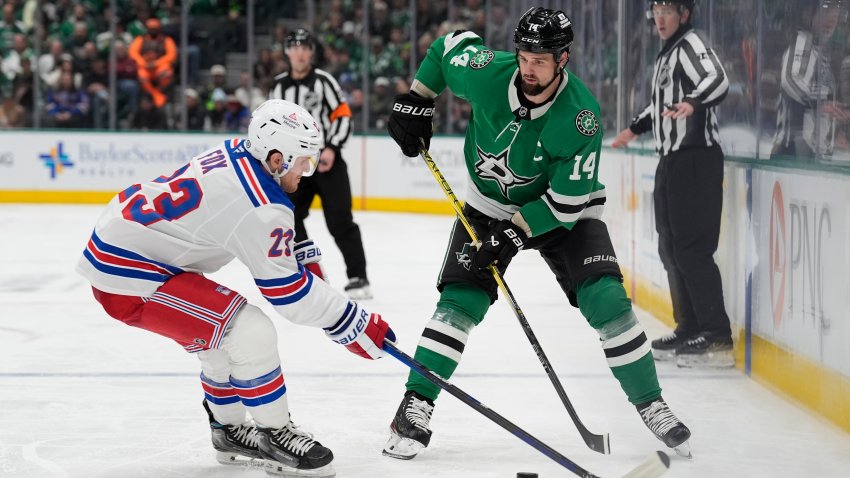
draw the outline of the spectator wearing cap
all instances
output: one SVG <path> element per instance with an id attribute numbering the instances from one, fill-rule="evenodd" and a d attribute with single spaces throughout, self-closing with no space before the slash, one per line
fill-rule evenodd
<path id="1" fill-rule="evenodd" d="M 218 64 L 213 64 L 209 71 L 210 74 L 209 81 L 205 88 L 202 90 L 201 95 L 206 101 L 206 106 L 208 110 L 212 110 L 214 106 L 214 101 L 211 95 L 217 90 L 221 90 L 225 92 L 229 90 L 227 83 L 227 70 L 224 65 Z"/>
<path id="2" fill-rule="evenodd" d="M 230 94 L 225 99 L 225 103 L 226 107 L 224 117 L 225 131 L 230 132 L 247 133 L 251 117 L 251 111 L 241 102 L 237 96 Z"/>
<path id="3" fill-rule="evenodd" d="M 192 131 L 203 131 L 205 127 L 205 123 L 207 118 L 207 113 L 206 109 L 200 100 L 199 94 L 195 89 L 187 88 L 184 92 L 186 102 L 187 116 L 187 122 L 186 129 Z"/>
<path id="4" fill-rule="evenodd" d="M 389 79 L 383 76 L 375 79 L 373 93 L 369 98 L 370 112 L 370 127 L 374 130 L 378 130 L 382 131 L 386 129 L 386 123 L 389 117 L 391 106 L 393 102 L 393 97 Z"/>
<path id="5" fill-rule="evenodd" d="M 205 131 L 217 132 L 221 132 L 225 131 L 225 124 L 224 119 L 226 111 L 226 94 L 224 90 L 220 88 L 215 88 L 210 96 L 210 104 L 207 109 L 208 109 L 207 117 L 208 121 L 205 126 Z"/>
<path id="6" fill-rule="evenodd" d="M 138 66 L 138 78 L 142 89 L 151 96 L 152 101 L 157 108 L 164 106 L 167 100 L 166 90 L 171 84 L 174 74 L 174 64 L 177 58 L 177 48 L 175 42 L 169 37 L 162 34 L 160 21 L 154 18 L 150 18 L 146 21 L 147 33 L 135 38 L 129 49 L 129 54 L 136 62 Z"/>

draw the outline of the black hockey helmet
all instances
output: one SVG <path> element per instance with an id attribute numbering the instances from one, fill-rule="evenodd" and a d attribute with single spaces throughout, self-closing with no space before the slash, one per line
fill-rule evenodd
<path id="1" fill-rule="evenodd" d="M 671 5 L 679 7 L 678 8 L 681 15 L 686 8 L 691 13 L 690 17 L 692 20 L 696 5 L 696 0 L 649 0 L 646 15 L 648 20 L 653 20 L 653 16 L 652 7 L 655 5 Z"/>
<path id="2" fill-rule="evenodd" d="M 564 50 L 568 52 L 574 38 L 571 22 L 564 12 L 540 7 L 532 7 L 521 17 L 514 34 L 515 47 L 517 51 L 528 51 L 534 53 L 552 53 L 557 59 Z"/>
<path id="3" fill-rule="evenodd" d="M 303 28 L 298 28 L 288 33 L 286 40 L 286 46 L 289 47 L 303 45 L 310 47 L 312 50 L 315 46 L 315 42 L 313 37 L 309 31 Z"/>

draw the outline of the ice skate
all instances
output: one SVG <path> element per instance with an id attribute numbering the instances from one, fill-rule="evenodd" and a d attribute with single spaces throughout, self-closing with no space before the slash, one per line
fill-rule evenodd
<path id="1" fill-rule="evenodd" d="M 296 477 L 329 478 L 335 476 L 335 471 L 332 466 L 333 454 L 330 449 L 323 446 L 308 433 L 302 431 L 291 421 L 285 426 L 278 429 L 258 428 L 258 446 L 260 455 L 265 459 L 265 472 L 270 475 L 284 477 Z"/>
<path id="2" fill-rule="evenodd" d="M 723 368 L 729 368 L 734 366 L 735 362 L 733 352 L 733 346 L 731 338 L 722 339 L 705 335 L 700 335 L 689 340 L 683 345 L 676 349 L 676 363 L 678 367 Z"/>
<path id="3" fill-rule="evenodd" d="M 686 336 L 678 335 L 675 331 L 651 342 L 651 347 L 653 358 L 657 361 L 675 361 L 676 357 L 677 349 L 686 343 L 688 339 Z"/>
<path id="4" fill-rule="evenodd" d="M 672 448 L 681 456 L 688 458 L 692 458 L 688 441 L 691 435 L 690 431 L 671 411 L 663 398 L 660 397 L 653 401 L 637 406 L 638 412 L 646 425 L 667 447 Z"/>
<path id="5" fill-rule="evenodd" d="M 203 405 L 208 415 L 211 431 L 213 448 L 217 451 L 216 458 L 219 463 L 227 465 L 238 465 L 263 467 L 264 463 L 259 454 L 257 431 L 253 424 L 249 422 L 238 425 L 231 425 L 221 424 L 215 419 L 205 399 Z"/>
<path id="6" fill-rule="evenodd" d="M 353 300 L 365 300 L 373 298 L 370 287 L 370 283 L 366 278 L 352 277 L 344 288 L 345 293 Z"/>
<path id="7" fill-rule="evenodd" d="M 407 391 L 390 426 L 390 436 L 383 450 L 383 455 L 399 459 L 409 460 L 416 456 L 419 452 L 429 444 L 432 433 L 428 426 L 433 411 L 434 405 L 432 401 L 412 391 Z"/>

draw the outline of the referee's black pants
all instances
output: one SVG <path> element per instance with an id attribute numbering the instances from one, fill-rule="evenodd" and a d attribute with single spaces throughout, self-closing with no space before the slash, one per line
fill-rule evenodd
<path id="1" fill-rule="evenodd" d="M 654 198 L 656 229 L 659 235 L 659 255 L 667 272 L 677 336 L 692 336 L 700 333 L 723 339 L 731 338 L 730 321 L 725 309 L 720 272 L 713 257 L 718 245 L 723 195 L 722 189 L 724 158 L 720 146 L 672 152 L 661 158 L 656 172 Z"/>
<path id="2" fill-rule="evenodd" d="M 327 227 L 342 255 L 346 265 L 347 278 L 357 277 L 366 279 L 366 261 L 359 226 L 353 221 L 352 208 L 352 195 L 347 165 L 339 154 L 330 170 L 324 173 L 315 172 L 312 176 L 302 178 L 296 192 L 289 195 L 295 207 L 296 242 L 309 238 L 303 223 L 309 213 L 310 206 L 316 194 L 320 197 Z"/>

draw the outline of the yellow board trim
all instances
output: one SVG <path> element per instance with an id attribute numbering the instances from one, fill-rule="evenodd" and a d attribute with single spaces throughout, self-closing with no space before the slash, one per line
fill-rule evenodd
<path id="1" fill-rule="evenodd" d="M 799 403 L 850 433 L 850 378 L 810 359 L 800 354 L 786 349 L 760 336 L 752 335 L 752 348 L 751 377 L 759 383 L 792 401 Z M 629 294 L 634 290 L 633 302 L 671 328 L 675 328 L 669 294 L 645 280 L 637 279 L 632 286 L 630 273 L 623 271 Z M 738 337 L 735 350 L 737 368 L 743 371 L 745 362 L 745 331 L 741 329 L 737 331 Z"/>
<path id="2" fill-rule="evenodd" d="M 117 192 L 74 191 L 28 191 L 2 190 L 0 193 L 0 203 L 30 203 L 43 204 L 47 203 L 64 204 L 106 204 Z"/>
<path id="3" fill-rule="evenodd" d="M 27 203 L 44 204 L 48 203 L 61 204 L 104 204 L 110 201 L 117 191 L 110 192 L 94 191 L 30 191 L 0 190 L 0 203 Z M 446 200 L 413 199 L 361 197 L 354 197 L 353 202 L 353 210 L 361 210 L 391 212 L 405 212 L 450 215 L 454 214 L 451 204 Z M 322 203 L 317 196 L 311 207 L 320 208 Z"/>

